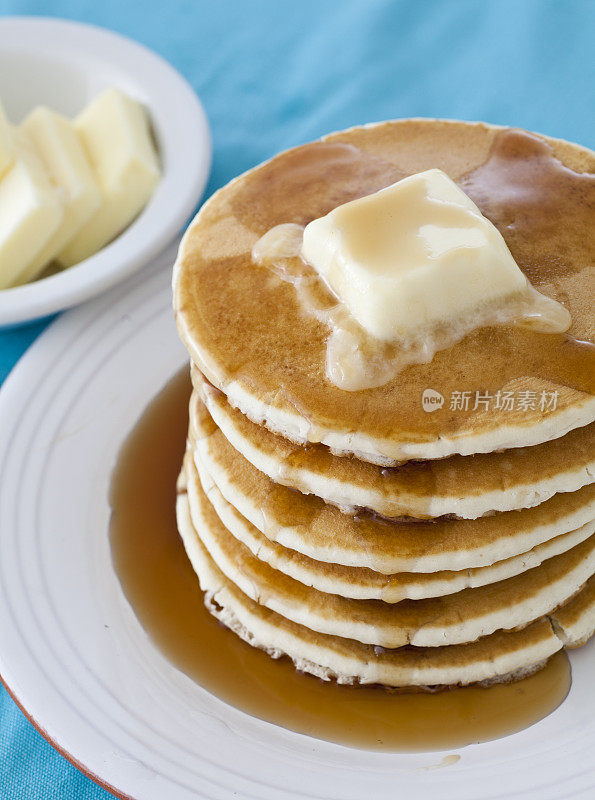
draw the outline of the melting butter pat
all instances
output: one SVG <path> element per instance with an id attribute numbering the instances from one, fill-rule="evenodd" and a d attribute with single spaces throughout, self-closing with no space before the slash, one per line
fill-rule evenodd
<path id="1" fill-rule="evenodd" d="M 20 276 L 18 282 L 26 282 L 33 279 L 64 248 L 99 209 L 102 202 L 101 194 L 79 137 L 70 121 L 60 114 L 44 107 L 38 107 L 28 115 L 21 127 L 31 141 L 44 166 L 50 181 L 58 190 L 64 203 L 64 214 L 61 224 Z"/>
<path id="2" fill-rule="evenodd" d="M 101 207 L 71 240 L 57 256 L 62 265 L 70 266 L 83 260 L 96 252 L 108 243 L 133 221 L 149 200 L 160 177 L 159 164 L 146 113 L 141 105 L 117 89 L 108 89 L 100 94 L 77 118 L 74 123 L 88 156 L 101 193 Z"/>
<path id="3" fill-rule="evenodd" d="M 36 255 L 60 226 L 64 213 L 60 196 L 50 182 L 41 162 L 28 138 L 20 132 L 14 132 L 13 139 L 15 159 L 13 164 L 0 180 L 0 288 L 6 288 L 15 284 Z"/>
<path id="4" fill-rule="evenodd" d="M 481 315 L 484 308 L 495 307 L 526 290 L 528 282 L 514 260 L 501 234 L 461 189 L 442 170 L 432 169 L 406 178 L 378 192 L 344 204 L 306 226 L 303 239 L 303 256 L 317 271 L 359 324 L 373 337 L 386 341 L 408 341 L 425 331 L 455 324 L 461 318 Z"/>

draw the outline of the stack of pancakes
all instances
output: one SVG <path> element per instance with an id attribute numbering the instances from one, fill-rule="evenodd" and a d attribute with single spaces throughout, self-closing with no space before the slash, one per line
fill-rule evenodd
<path id="1" fill-rule="evenodd" d="M 595 629 L 595 397 L 581 385 L 566 380 L 565 359 L 591 371 L 593 264 L 588 262 L 594 227 L 576 230 L 582 219 L 573 206 L 566 225 L 526 223 L 523 239 L 515 225 L 490 214 L 535 287 L 567 305 L 574 320 L 567 339 L 508 328 L 479 330 L 426 364 L 410 367 L 383 387 L 348 393 L 332 385 L 325 376 L 326 325 L 301 306 L 294 285 L 250 258 L 254 243 L 273 226 L 287 222 L 307 223 L 341 203 L 386 186 L 401 176 L 437 166 L 473 189 L 503 132 L 482 124 L 409 120 L 350 130 L 288 152 L 231 182 L 206 203 L 184 238 L 174 272 L 174 302 L 179 330 L 191 356 L 193 389 L 188 444 L 179 484 L 178 526 L 211 612 L 243 639 L 277 657 L 286 653 L 298 668 L 327 679 L 401 687 L 440 686 L 511 679 L 538 669 L 558 649 L 584 644 Z M 595 155 L 575 145 L 511 132 L 498 159 L 514 152 L 504 171 L 513 190 L 536 166 L 560 179 L 558 201 L 593 203 Z M 545 409 L 538 403 L 509 414 L 488 413 L 484 407 L 458 414 L 445 403 L 436 413 L 427 413 L 421 401 L 424 389 L 440 390 L 444 397 L 457 390 L 529 393 L 555 392 L 556 404 Z M 544 260 L 539 247 L 557 247 L 565 258 Z M 479 190 L 473 198 L 486 214 L 494 209 Z"/>

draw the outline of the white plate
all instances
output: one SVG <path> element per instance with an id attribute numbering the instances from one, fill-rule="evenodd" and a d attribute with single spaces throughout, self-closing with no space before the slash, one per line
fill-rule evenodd
<path id="1" fill-rule="evenodd" d="M 0 392 L 0 674 L 20 704 L 61 749 L 114 790 L 138 800 L 184 800 L 197 797 L 281 800 L 318 797 L 336 800 L 414 798 L 453 800 L 564 800 L 595 797 L 595 775 L 592 755 L 595 732 L 594 649 L 591 645 L 572 654 L 573 684 L 569 697 L 555 713 L 531 728 L 502 740 L 461 749 L 459 762 L 439 768 L 446 753 L 400 755 L 352 750 L 296 734 L 245 715 L 207 693 L 175 668 L 153 646 L 125 600 L 111 563 L 108 539 L 108 484 L 119 446 L 144 407 L 187 358 L 176 334 L 170 303 L 170 268 L 175 253 L 171 249 L 144 277 L 59 318 L 28 351 Z"/>
<path id="2" fill-rule="evenodd" d="M 105 87 L 117 86 L 142 102 L 148 108 L 159 146 L 163 175 L 150 201 L 136 220 L 109 245 L 80 264 L 58 274 L 21 287 L 0 291 L 0 326 L 14 325 L 67 308 L 103 291 L 141 267 L 165 248 L 179 232 L 193 211 L 204 190 L 211 165 L 211 146 L 208 122 L 202 106 L 193 89 L 181 75 L 163 59 L 143 46 L 118 34 L 94 26 L 47 18 L 6 17 L 0 20 L 0 96 L 10 119 L 17 123 L 36 105 L 45 104 L 69 116 L 74 115 Z"/>

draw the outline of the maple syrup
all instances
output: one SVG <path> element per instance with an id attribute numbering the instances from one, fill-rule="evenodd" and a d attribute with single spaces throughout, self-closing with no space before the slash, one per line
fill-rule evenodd
<path id="1" fill-rule="evenodd" d="M 125 593 L 138 618 L 158 648 L 180 669 L 205 689 L 240 710 L 290 730 L 353 747 L 398 752 L 447 749 L 501 737 L 528 727 L 553 711 L 566 698 L 570 685 L 570 666 L 565 652 L 554 655 L 543 670 L 514 683 L 483 688 L 476 686 L 437 692 L 400 693 L 379 687 L 338 685 L 298 672 L 288 658 L 275 659 L 249 645 L 215 620 L 206 610 L 198 580 L 190 564 L 177 531 L 175 514 L 176 482 L 185 450 L 191 383 L 186 369 L 177 374 L 149 405 L 122 448 L 112 481 L 110 539 L 114 566 Z"/>
<path id="2" fill-rule="evenodd" d="M 505 331 L 497 332 L 514 352 L 508 367 L 517 370 L 519 344 L 528 348 L 527 357 L 538 356 L 531 365 L 534 376 L 595 395 L 595 344 L 560 332 L 569 327 L 569 310 L 532 286 L 533 281 L 556 294 L 555 281 L 561 276 L 576 275 L 590 263 L 594 244 L 591 220 L 595 174 L 578 173 L 564 166 L 554 155 L 549 145 L 538 137 L 524 131 L 505 129 L 496 134 L 487 161 L 457 181 L 501 232 L 528 281 L 525 288 L 434 328 L 420 326 L 414 334 L 388 341 L 375 338 L 362 328 L 345 304 L 336 297 L 322 277 L 303 259 L 302 246 L 304 227 L 293 222 L 278 223 L 261 236 L 252 248 L 252 262 L 264 266 L 284 281 L 294 285 L 300 307 L 330 329 L 326 344 L 326 379 L 342 390 L 353 392 L 385 385 L 411 364 L 428 364 L 439 350 L 449 349 L 479 328 L 494 326 L 511 328 L 508 341 Z M 336 144 L 311 145 L 293 154 L 293 165 L 285 165 L 284 179 L 302 181 L 307 169 L 320 171 L 326 163 L 330 178 L 339 163 L 359 177 L 367 190 L 376 183 L 374 192 L 385 188 L 388 177 L 396 174 L 392 165 L 349 146 Z M 361 249 L 373 252 L 374 244 L 367 231 L 364 218 L 353 231 Z M 419 239 L 413 238 L 416 244 L 410 255 L 413 260 L 419 259 Z M 353 185 L 348 181 L 345 195 L 352 201 Z M 560 300 L 569 303 L 568 294 L 561 293 Z M 404 227 L 403 242 L 410 242 Z"/>

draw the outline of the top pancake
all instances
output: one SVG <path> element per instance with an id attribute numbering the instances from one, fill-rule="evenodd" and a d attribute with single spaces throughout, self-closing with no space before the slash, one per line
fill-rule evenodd
<path id="1" fill-rule="evenodd" d="M 426 459 L 537 444 L 595 420 L 595 400 L 591 385 L 594 347 L 576 344 L 576 340 L 594 341 L 593 278 L 595 175 L 595 154 L 572 144 L 479 124 L 425 120 L 403 120 L 337 133 L 320 142 L 290 150 L 228 184 L 207 202 L 185 235 L 174 272 L 174 303 L 180 332 L 196 364 L 248 417 L 297 442 L 321 441 L 338 452 L 385 465 L 414 458 Z M 569 337 L 534 333 L 510 326 L 479 329 L 452 348 L 439 352 L 429 364 L 410 366 L 384 387 L 346 393 L 325 378 L 326 327 L 301 308 L 294 287 L 251 261 L 251 248 L 260 236 L 276 224 L 291 222 L 304 224 L 344 202 L 372 192 L 404 176 L 437 166 L 456 179 L 500 230 L 520 266 L 536 288 L 565 304 L 573 317 Z M 448 399 L 456 392 L 495 392 L 558 391 L 556 407 L 544 413 L 539 405 L 507 412 L 483 409 L 451 412 Z M 422 411 L 421 397 L 425 388 L 437 389 L 447 399 L 442 409 L 431 414 Z"/>

